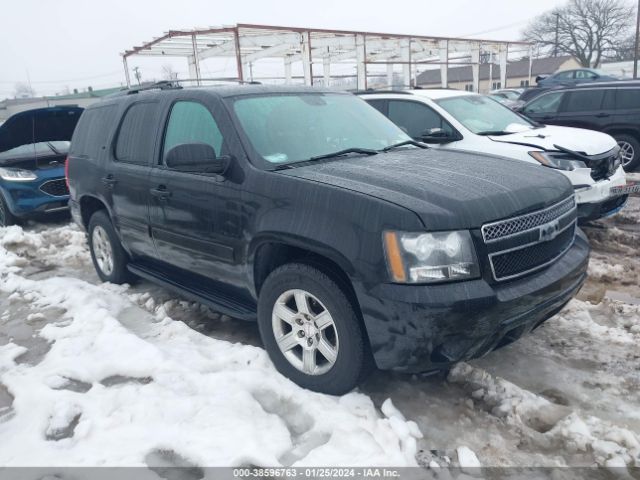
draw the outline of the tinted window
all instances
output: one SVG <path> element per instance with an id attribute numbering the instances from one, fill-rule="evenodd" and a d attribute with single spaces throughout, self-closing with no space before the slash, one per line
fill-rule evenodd
<path id="1" fill-rule="evenodd" d="M 222 154 L 223 137 L 214 118 L 206 107 L 200 103 L 189 101 L 176 102 L 172 108 L 165 135 L 163 152 L 165 157 L 170 150 L 177 145 L 188 143 L 204 143 L 213 147 L 217 156 Z"/>
<path id="2" fill-rule="evenodd" d="M 443 120 L 441 116 L 427 106 L 417 102 L 397 100 L 399 101 L 390 100 L 388 107 L 388 114 L 390 119 L 410 136 L 414 138 L 419 138 L 429 130 L 435 128 L 439 128 L 445 130 L 448 134 L 453 134 L 452 128 Z"/>
<path id="3" fill-rule="evenodd" d="M 525 113 L 554 113 L 558 111 L 563 96 L 563 92 L 554 92 L 543 95 L 532 101 L 524 110 Z"/>
<path id="4" fill-rule="evenodd" d="M 158 104 L 154 102 L 144 102 L 132 105 L 127 111 L 121 124 L 116 145 L 115 154 L 117 160 L 130 163 L 143 164 L 148 164 L 153 154 L 158 118 Z"/>
<path id="5" fill-rule="evenodd" d="M 573 91 L 568 93 L 568 97 L 565 105 L 562 111 L 571 112 L 581 112 L 592 111 L 601 109 L 603 98 L 605 93 L 605 89 L 599 89 L 597 90 Z"/>
<path id="6" fill-rule="evenodd" d="M 70 154 L 76 156 L 86 156 L 92 158 L 97 158 L 99 151 L 107 145 L 109 136 L 113 128 L 117 109 L 115 105 L 110 105 L 87 109 L 84 111 L 79 121 L 71 141 Z"/>
<path id="7" fill-rule="evenodd" d="M 386 114 L 385 109 L 386 100 L 367 100 L 368 103 L 379 111 L 384 114 Z"/>
<path id="8" fill-rule="evenodd" d="M 616 109 L 635 109 L 640 108 L 640 89 L 632 89 L 622 88 L 617 90 L 615 103 Z"/>

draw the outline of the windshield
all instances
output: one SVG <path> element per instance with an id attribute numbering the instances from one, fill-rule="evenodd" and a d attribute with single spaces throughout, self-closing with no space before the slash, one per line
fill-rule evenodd
<path id="1" fill-rule="evenodd" d="M 235 100 L 233 107 L 243 129 L 256 152 L 265 160 L 271 164 L 298 162 L 348 149 L 361 149 L 380 150 L 403 141 L 412 140 L 403 131 L 374 108 L 358 97 L 348 94 L 307 92 L 291 94 L 275 94 L 241 97 Z"/>
<path id="2" fill-rule="evenodd" d="M 534 128 L 534 124 L 523 118 L 493 99 L 479 95 L 466 95 L 454 97 L 444 98 L 436 101 L 440 106 L 473 133 L 480 134 L 487 132 L 498 132 L 513 133 Z"/>

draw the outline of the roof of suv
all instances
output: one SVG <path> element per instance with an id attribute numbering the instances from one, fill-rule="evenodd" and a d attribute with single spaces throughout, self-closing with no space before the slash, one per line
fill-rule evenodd
<path id="1" fill-rule="evenodd" d="M 304 86 L 293 86 L 289 85 L 283 86 L 253 84 L 230 85 L 220 85 L 193 87 L 150 87 L 138 90 L 132 89 L 128 91 L 124 90 L 113 96 L 108 97 L 110 100 L 116 98 L 131 98 L 135 95 L 162 95 L 171 92 L 207 92 L 219 97 L 229 97 L 241 95 L 267 94 L 270 93 L 301 93 L 305 92 L 322 93 L 339 93 L 341 92 L 325 88 Z"/>
<path id="2" fill-rule="evenodd" d="M 567 89 L 572 88 L 600 88 L 623 87 L 640 87 L 640 80 L 616 80 L 618 81 L 596 82 L 590 82 L 578 84 L 574 86 L 570 86 L 566 87 Z"/>

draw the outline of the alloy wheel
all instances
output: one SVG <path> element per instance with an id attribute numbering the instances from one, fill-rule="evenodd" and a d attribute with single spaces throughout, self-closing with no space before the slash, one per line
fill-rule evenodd
<path id="1" fill-rule="evenodd" d="M 337 330 L 332 316 L 328 309 L 313 295 L 305 290 L 294 289 L 286 291 L 279 296 L 274 305 L 272 313 L 272 324 L 274 336 L 280 350 L 292 366 L 308 375 L 322 375 L 329 371 L 334 365 L 338 357 L 339 345 Z"/>
<path id="2" fill-rule="evenodd" d="M 621 156 L 622 166 L 625 167 L 633 161 L 635 154 L 634 146 L 627 142 L 623 141 L 618 141 L 618 145 L 620 146 L 621 152 Z"/>
<path id="3" fill-rule="evenodd" d="M 110 240 L 105 229 L 102 226 L 98 225 L 94 229 L 92 235 L 92 243 L 95 259 L 98 266 L 103 273 L 108 276 L 113 273 L 114 263 L 113 251 Z"/>

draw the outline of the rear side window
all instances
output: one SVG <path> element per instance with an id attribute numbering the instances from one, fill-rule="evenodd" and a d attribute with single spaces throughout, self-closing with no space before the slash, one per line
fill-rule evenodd
<path id="1" fill-rule="evenodd" d="M 617 90 L 616 95 L 616 102 L 615 100 L 616 109 L 636 109 L 640 108 L 640 89 L 632 89 L 622 88 Z"/>
<path id="2" fill-rule="evenodd" d="M 568 97 L 565 105 L 563 111 L 570 112 L 582 112 L 598 110 L 601 108 L 605 92 L 604 88 L 595 90 L 573 91 L 568 93 Z"/>
<path id="3" fill-rule="evenodd" d="M 566 72 L 561 72 L 555 75 L 554 74 L 554 78 L 561 79 L 570 79 L 574 78 L 574 71 L 564 71 Z"/>
<path id="4" fill-rule="evenodd" d="M 527 113 L 554 113 L 558 111 L 563 96 L 563 92 L 555 92 L 551 93 L 545 94 L 538 98 L 531 101 L 531 103 L 525 107 L 524 112 Z"/>
<path id="5" fill-rule="evenodd" d="M 144 165 L 149 164 L 152 157 L 156 136 L 158 121 L 158 102 L 143 102 L 132 105 L 126 112 L 121 124 L 119 131 L 115 149 L 115 157 L 119 161 Z"/>
<path id="6" fill-rule="evenodd" d="M 188 143 L 204 143 L 213 147 L 217 156 L 221 155 L 223 140 L 222 135 L 215 120 L 207 108 L 203 105 L 199 103 L 191 101 L 178 101 L 172 108 L 165 135 L 163 152 L 164 158 L 170 150 L 177 145 Z"/>
<path id="7" fill-rule="evenodd" d="M 100 106 L 102 107 L 91 108 L 84 111 L 77 125 L 72 138 L 70 150 L 70 155 L 81 157 L 86 157 L 94 159 L 98 158 L 100 152 L 107 144 L 114 125 L 117 109 L 115 105 Z"/>

